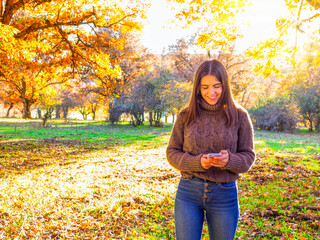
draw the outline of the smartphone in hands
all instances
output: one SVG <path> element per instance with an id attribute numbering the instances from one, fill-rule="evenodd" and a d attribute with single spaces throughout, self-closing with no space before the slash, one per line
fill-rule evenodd
<path id="1" fill-rule="evenodd" d="M 220 153 L 208 153 L 208 158 L 220 157 L 223 155 Z"/>

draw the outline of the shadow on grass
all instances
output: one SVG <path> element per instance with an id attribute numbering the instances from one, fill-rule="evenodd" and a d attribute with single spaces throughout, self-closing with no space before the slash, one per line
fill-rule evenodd
<path id="1" fill-rule="evenodd" d="M 94 149 L 87 147 L 83 141 L 69 141 L 50 139 L 44 140 L 24 140 L 2 141 L 0 144 L 0 163 L 1 167 L 0 172 L 0 178 L 5 178 L 13 174 L 23 174 L 29 171 L 51 165 L 66 165 L 76 163 L 79 158 L 84 154 L 93 151 Z"/>
<path id="2" fill-rule="evenodd" d="M 163 135 L 169 135 L 171 130 L 170 126 L 163 128 L 153 128 L 145 126 L 134 127 L 130 125 L 110 125 L 103 123 L 62 123 L 56 124 L 50 128 L 42 128 L 34 127 L 34 121 L 30 122 L 23 122 L 20 128 L 16 127 L 15 123 L 1 122 L 0 131 L 0 178 L 4 178 L 14 174 L 23 174 L 26 172 L 43 167 L 53 165 L 65 165 L 77 163 L 78 160 L 82 159 L 84 154 L 93 153 L 97 151 L 126 146 L 136 145 L 139 149 L 155 147 L 160 144 Z"/>

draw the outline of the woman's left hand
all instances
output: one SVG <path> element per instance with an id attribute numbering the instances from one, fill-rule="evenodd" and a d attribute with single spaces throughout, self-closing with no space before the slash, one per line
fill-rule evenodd
<path id="1" fill-rule="evenodd" d="M 219 152 L 223 155 L 220 157 L 216 157 L 212 158 L 211 165 L 215 167 L 219 167 L 221 168 L 226 166 L 229 161 L 229 155 L 228 151 L 224 150 L 222 150 Z"/>

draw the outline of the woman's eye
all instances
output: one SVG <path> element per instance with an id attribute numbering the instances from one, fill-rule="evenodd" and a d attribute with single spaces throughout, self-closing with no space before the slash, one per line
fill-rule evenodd
<path id="1" fill-rule="evenodd" d="M 216 84 L 218 85 L 214 85 L 214 88 L 220 88 L 221 84 Z"/>

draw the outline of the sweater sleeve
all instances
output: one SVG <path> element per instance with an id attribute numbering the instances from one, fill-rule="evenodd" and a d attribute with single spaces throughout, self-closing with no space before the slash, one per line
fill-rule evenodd
<path id="1" fill-rule="evenodd" d="M 248 171 L 253 164 L 255 160 L 254 144 L 253 133 L 253 127 L 248 113 L 244 109 L 244 112 L 240 110 L 239 119 L 240 125 L 238 131 L 238 135 L 237 152 L 232 154 L 229 150 L 229 161 L 223 169 L 226 169 L 238 174 L 244 173 L 244 172 Z"/>
<path id="2" fill-rule="evenodd" d="M 202 172 L 206 171 L 201 165 L 201 158 L 203 154 L 201 154 L 194 156 L 187 152 L 183 152 L 184 134 L 184 123 L 185 113 L 180 112 L 174 125 L 171 134 L 170 140 L 166 150 L 166 154 L 168 162 L 175 168 L 181 171 L 193 171 Z"/>

